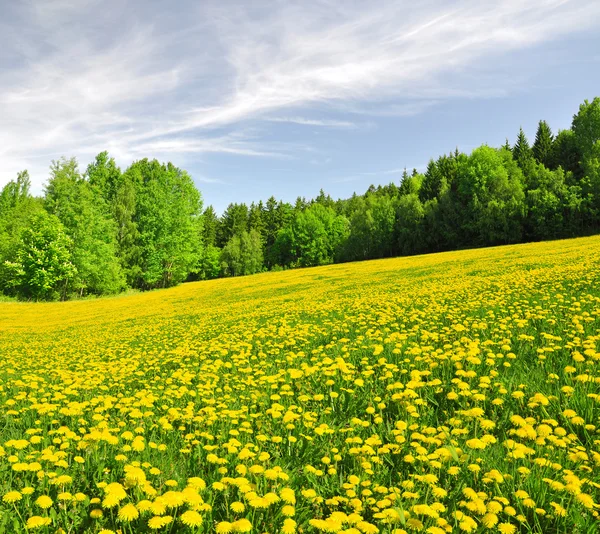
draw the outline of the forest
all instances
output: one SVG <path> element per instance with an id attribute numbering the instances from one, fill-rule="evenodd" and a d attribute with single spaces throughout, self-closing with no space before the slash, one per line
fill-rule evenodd
<path id="1" fill-rule="evenodd" d="M 29 174 L 23 170 L 0 191 L 0 291 L 5 297 L 23 300 L 60 300 L 118 293 L 128 289 L 145 290 L 170 286 L 183 282 L 334 263 L 588 235 L 600 232 L 600 96 L 581 104 L 569 128 L 553 133 L 547 121 L 540 121 L 532 144 L 521 129 L 512 145 L 508 139 L 502 147 L 480 146 L 468 154 L 455 150 L 430 161 L 424 173 L 404 171 L 400 182 L 368 187 L 368 191 L 335 201 L 322 190 L 313 200 L 298 198 L 294 204 L 271 197 L 264 202 L 232 204 L 220 215 L 210 205 L 206 208 L 190 174 L 174 165 L 146 159 L 135 162 L 122 172 L 107 152 L 101 152 L 83 172 L 74 158 L 54 161 L 42 196 L 32 196 Z"/>

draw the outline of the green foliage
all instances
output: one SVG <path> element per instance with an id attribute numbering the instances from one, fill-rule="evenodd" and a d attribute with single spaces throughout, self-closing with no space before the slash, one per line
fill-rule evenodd
<path id="1" fill-rule="evenodd" d="M 584 164 L 589 161 L 600 157 L 600 97 L 596 97 L 591 103 L 587 99 L 581 105 L 578 113 L 573 117 L 572 129 L 579 149 L 583 158 Z"/>
<path id="2" fill-rule="evenodd" d="M 525 166 L 528 161 L 532 158 L 532 151 L 526 136 L 522 128 L 520 128 L 518 136 L 512 151 L 513 156 L 515 160 L 519 165 L 521 167 Z"/>
<path id="3" fill-rule="evenodd" d="M 42 209 L 41 203 L 30 195 L 30 180 L 27 171 L 19 173 L 16 180 L 12 180 L 6 184 L 0 193 L 0 291 L 8 292 L 11 282 L 10 270 L 5 270 L 5 262 L 14 260 L 19 246 L 22 232 L 27 228 L 33 215 Z"/>
<path id="4" fill-rule="evenodd" d="M 221 272 L 221 251 L 222 250 L 213 245 L 209 244 L 203 247 L 199 262 L 198 271 L 198 278 L 202 280 L 218 278 Z"/>
<path id="5" fill-rule="evenodd" d="M 458 198 L 465 211 L 462 227 L 467 242 L 482 244 L 495 244 L 517 242 L 521 237 L 521 220 L 524 214 L 522 172 L 505 149 L 497 150 L 485 145 L 474 150 L 466 162 L 460 166 L 458 177 Z"/>
<path id="6" fill-rule="evenodd" d="M 58 217 L 73 243 L 72 261 L 76 268 L 77 274 L 70 287 L 81 295 L 88 294 L 109 294 L 118 292 L 125 287 L 125 279 L 116 254 L 116 226 L 110 214 L 109 209 L 99 192 L 99 188 L 94 188 L 89 181 L 80 176 L 76 161 L 63 159 L 52 164 L 50 178 L 46 188 L 45 203 L 46 210 Z"/>
<path id="7" fill-rule="evenodd" d="M 424 208 L 417 194 L 413 193 L 400 197 L 397 208 L 396 232 L 398 243 L 398 247 L 401 254 L 409 254 L 421 251 L 423 247 L 422 224 L 425 214 Z"/>
<path id="8" fill-rule="evenodd" d="M 221 252 L 221 270 L 225 276 L 236 276 L 254 274 L 262 270 L 263 258 L 261 239 L 260 235 L 255 229 L 248 232 L 243 230 L 240 235 L 233 235 Z"/>
<path id="9" fill-rule="evenodd" d="M 553 146 L 553 135 L 549 125 L 546 121 L 540 121 L 538 127 L 536 134 L 535 141 L 532 148 L 533 157 L 540 163 L 548 167 L 550 164 Z"/>
<path id="10" fill-rule="evenodd" d="M 51 300 L 57 298 L 65 298 L 69 289 L 69 283 L 77 276 L 77 270 L 72 261 L 71 251 L 73 244 L 57 216 L 49 214 L 44 211 L 40 211 L 31 218 L 27 227 L 22 230 L 13 260 L 5 260 L 4 270 L 6 274 L 6 286 L 8 290 L 21 298 L 39 300 Z"/>
<path id="11" fill-rule="evenodd" d="M 143 288 L 166 287 L 183 281 L 197 267 L 201 253 L 201 243 L 202 223 L 201 212 L 202 204 L 201 197 L 188 174 L 170 163 L 161 165 L 156 159 L 151 161 L 144 159 L 131 165 L 124 175 L 123 194 L 123 206 L 128 199 L 135 207 L 132 212 L 129 202 L 125 211 L 126 218 L 136 230 L 129 233 L 128 238 L 132 238 L 136 254 L 126 259 L 132 286 Z"/>
<path id="12" fill-rule="evenodd" d="M 201 236 L 205 247 L 215 246 L 220 225 L 220 221 L 213 207 L 209 206 L 203 211 L 203 226 Z"/>
<path id="13" fill-rule="evenodd" d="M 553 170 L 562 167 L 565 172 L 570 172 L 575 179 L 580 179 L 582 175 L 581 163 L 582 157 L 574 132 L 571 129 L 559 131 L 553 143 L 553 148 L 548 167 Z"/>
<path id="14" fill-rule="evenodd" d="M 304 267 L 329 264 L 333 262 L 337 249 L 342 246 L 348 236 L 349 224 L 346 217 L 337 215 L 332 207 L 327 207 L 320 203 L 315 203 L 307 209 L 296 213 L 290 225 L 282 229 L 277 236 L 275 247 L 279 254 L 280 264 L 287 265 L 294 265 Z"/>

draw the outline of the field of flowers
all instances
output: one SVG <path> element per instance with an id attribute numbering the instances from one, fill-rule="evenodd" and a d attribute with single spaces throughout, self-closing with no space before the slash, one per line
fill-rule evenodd
<path id="1" fill-rule="evenodd" d="M 600 531 L 600 237 L 349 264 L 181 285 L 173 289 L 102 300 L 44 304 L 0 303 L 0 403 L 3 409 L 0 436 L 0 533 L 124 533 L 371 533 L 520 532 L 586 534 Z"/>

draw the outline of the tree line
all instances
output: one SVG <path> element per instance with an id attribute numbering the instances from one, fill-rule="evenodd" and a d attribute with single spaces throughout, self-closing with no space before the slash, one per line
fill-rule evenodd
<path id="1" fill-rule="evenodd" d="M 300 198 L 293 204 L 270 197 L 265 203 L 231 203 L 220 217 L 211 206 L 204 208 L 201 195 L 187 172 L 171 164 L 143 158 L 122 171 L 104 151 L 81 173 L 75 158 L 53 161 L 43 196 L 32 196 L 28 171 L 22 172 L 0 192 L 0 292 L 25 300 L 48 300 L 117 293 L 127 288 L 146 289 L 171 286 L 184 281 L 253 274 L 257 272 L 457 249 L 586 235 L 600 229 L 600 98 L 582 103 L 570 127 L 554 134 L 546 121 L 540 121 L 532 145 L 521 128 L 513 145 L 508 141 L 499 148 L 483 145 L 466 154 L 457 150 L 430 161 L 424 173 L 405 170 L 399 183 L 369 187 L 365 194 L 334 200 L 322 191 L 312 200 Z"/>

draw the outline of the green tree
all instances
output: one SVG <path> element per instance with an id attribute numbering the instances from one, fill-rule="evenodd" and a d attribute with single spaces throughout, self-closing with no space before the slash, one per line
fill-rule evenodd
<path id="1" fill-rule="evenodd" d="M 572 126 L 577 146 L 582 156 L 581 168 L 584 176 L 581 182 L 585 203 L 584 209 L 588 212 L 591 224 L 595 226 L 600 225 L 600 97 L 596 97 L 591 103 L 587 99 L 581 105 L 578 113 L 574 116 Z"/>
<path id="2" fill-rule="evenodd" d="M 581 179 L 583 174 L 581 165 L 582 155 L 577 143 L 574 132 L 571 129 L 559 131 L 554 141 L 549 163 L 549 169 L 556 170 L 559 166 L 567 173 L 571 173 L 572 181 L 577 184 Z"/>
<path id="3" fill-rule="evenodd" d="M 11 274 L 4 267 L 6 262 L 15 261 L 17 248 L 19 246 L 22 232 L 30 223 L 33 215 L 43 209 L 41 202 L 30 195 L 30 179 L 27 171 L 19 172 L 16 180 L 9 181 L 2 189 L 0 193 L 0 290 L 8 291 L 8 286 Z"/>
<path id="4" fill-rule="evenodd" d="M 468 244 L 475 245 L 487 245 L 518 242 L 521 238 L 524 210 L 523 175 L 510 153 L 503 149 L 499 151 L 484 145 L 474 150 L 466 161 L 462 164 L 459 172 L 458 199 L 464 210 L 462 228 Z"/>
<path id="5" fill-rule="evenodd" d="M 532 149 L 533 157 L 540 163 L 549 168 L 551 162 L 553 145 L 554 138 L 550 127 L 547 122 L 543 120 L 539 122 L 534 143 Z"/>
<path id="6" fill-rule="evenodd" d="M 254 274 L 262 270 L 263 260 L 261 237 L 259 233 L 254 229 L 249 232 L 243 230 L 240 235 L 233 235 L 223 249 L 221 255 L 221 260 L 222 270 L 225 276 L 236 276 Z"/>
<path id="7" fill-rule="evenodd" d="M 445 178 L 442 173 L 441 170 L 433 159 L 431 159 L 428 164 L 419 192 L 419 199 L 423 202 L 436 198 L 440 192 L 446 185 Z"/>
<path id="8" fill-rule="evenodd" d="M 277 264 L 281 264 L 281 240 L 277 247 L 275 245 L 279 232 L 290 223 L 293 217 L 293 207 L 288 203 L 278 202 L 272 195 L 267 201 L 263 215 L 264 227 L 263 241 L 264 243 L 264 258 L 266 267 L 270 268 Z"/>
<path id="9" fill-rule="evenodd" d="M 328 264 L 333 262 L 337 253 L 341 251 L 343 245 L 349 234 L 349 223 L 345 216 L 335 214 L 333 208 L 324 206 L 319 203 L 315 203 L 304 211 L 296 212 L 289 226 L 283 228 L 278 235 L 275 248 L 279 252 L 281 264 L 294 265 L 305 267 Z"/>
<path id="10" fill-rule="evenodd" d="M 88 165 L 85 175 L 91 186 L 96 189 L 104 199 L 107 205 L 112 205 L 115 201 L 121 182 L 121 178 L 122 174 L 120 169 L 116 164 L 114 158 L 109 157 L 108 152 L 104 151 L 97 155 L 93 163 Z"/>
<path id="11" fill-rule="evenodd" d="M 202 248 L 202 252 L 199 260 L 198 271 L 198 278 L 202 280 L 218 278 L 221 273 L 221 256 L 222 250 L 213 245 L 206 245 Z"/>
<path id="12" fill-rule="evenodd" d="M 103 197 L 88 181 L 79 174 L 77 163 L 74 158 L 68 160 L 64 159 L 52 162 L 50 178 L 46 187 L 44 203 L 48 212 L 57 216 L 73 243 L 72 260 L 78 275 L 72 280 L 71 289 L 78 291 L 80 295 L 88 293 L 97 294 L 107 294 L 119 292 L 125 285 L 125 279 L 116 255 L 116 227 Z"/>
<path id="13" fill-rule="evenodd" d="M 5 269 L 8 274 L 8 288 L 21 298 L 39 300 L 52 300 L 58 298 L 66 298 L 69 284 L 77 274 L 77 270 L 71 259 L 71 251 L 73 244 L 60 221 L 56 216 L 49 214 L 44 211 L 39 211 L 31 219 L 28 226 L 22 231 L 14 259 L 5 261 Z"/>
<path id="14" fill-rule="evenodd" d="M 412 193 L 401 197 L 398 202 L 396 224 L 396 234 L 398 242 L 398 249 L 401 254 L 414 254 L 423 250 L 423 222 L 425 214 L 424 208 L 417 194 Z"/>
<path id="15" fill-rule="evenodd" d="M 130 195 L 131 203 L 136 205 L 132 213 L 129 203 L 125 219 L 131 214 L 131 221 L 135 224 L 135 242 L 132 247 L 137 253 L 128 260 L 129 275 L 134 277 L 132 281 L 135 287 L 145 288 L 166 287 L 184 281 L 192 273 L 197 271 L 202 253 L 201 237 L 202 233 L 202 199 L 189 174 L 170 163 L 162 164 L 157 161 L 144 159 L 132 164 L 124 174 L 124 191 Z M 131 231 L 128 236 L 134 235 Z"/>
<path id="16" fill-rule="evenodd" d="M 203 224 L 202 239 L 205 247 L 216 246 L 216 242 L 219 231 L 220 221 L 213 207 L 209 206 L 203 211 Z"/>
<path id="17" fill-rule="evenodd" d="M 249 211 L 247 205 L 243 203 L 230 203 L 222 215 L 219 227 L 219 233 L 217 236 L 217 245 L 221 247 L 225 246 L 234 235 L 241 236 L 244 231 L 248 232 L 248 223 Z"/>
<path id="18" fill-rule="evenodd" d="M 522 128 L 520 128 L 518 136 L 514 146 L 512 152 L 513 157 L 518 164 L 522 168 L 527 164 L 532 157 L 532 152 L 529 143 L 525 134 Z"/>
<path id="19" fill-rule="evenodd" d="M 586 100 L 580 105 L 579 112 L 573 117 L 572 127 L 578 147 L 582 155 L 584 166 L 587 161 L 600 157 L 600 97 L 596 97 L 592 102 Z"/>

